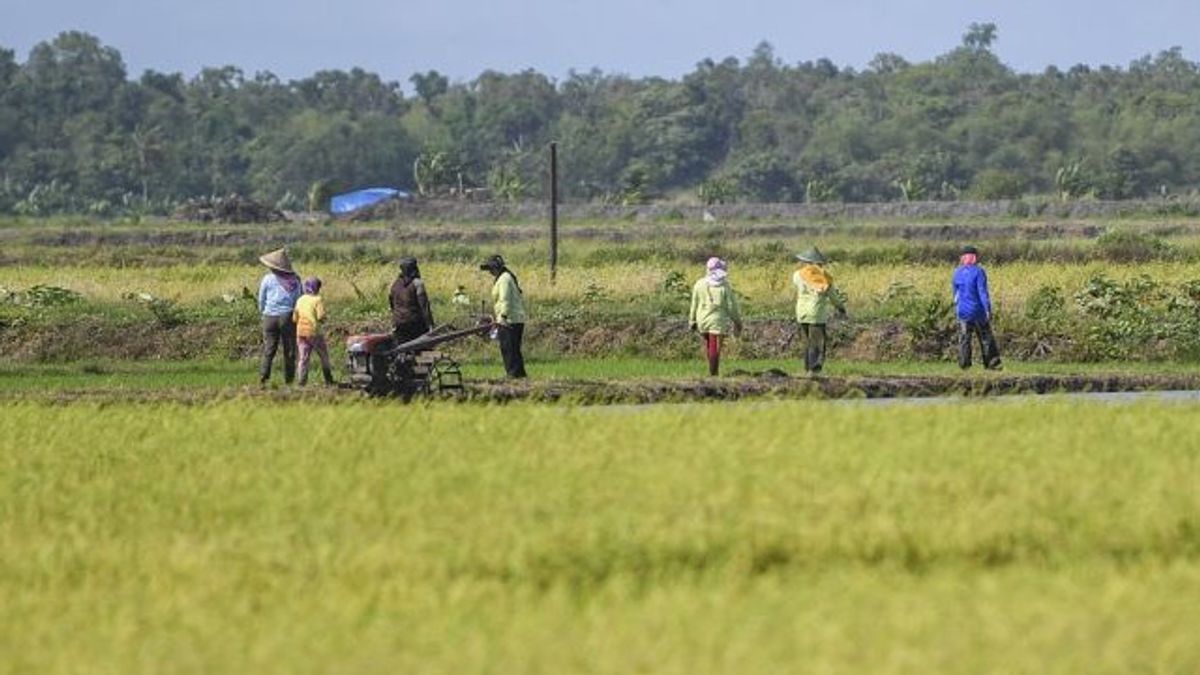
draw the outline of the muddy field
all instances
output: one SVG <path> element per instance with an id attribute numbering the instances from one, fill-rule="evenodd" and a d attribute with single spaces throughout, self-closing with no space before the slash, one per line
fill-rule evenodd
<path id="1" fill-rule="evenodd" d="M 738 400 L 760 398 L 874 399 L 954 396 L 971 397 L 1066 393 L 1200 390 L 1200 376 L 1078 375 L 1024 375 L 985 377 L 910 376 L 906 377 L 793 377 L 781 372 L 766 372 L 719 379 L 679 381 L 573 382 L 524 383 L 499 382 L 474 384 L 468 397 L 472 400 L 505 401 L 569 402 L 587 405 Z"/>
<path id="2" fill-rule="evenodd" d="M 957 397 L 967 399 L 994 397 L 1063 394 L 1200 391 L 1200 375 L 1145 375 L 1117 374 L 1073 375 L 980 375 L 974 376 L 808 377 L 792 376 L 779 371 L 752 373 L 737 370 L 731 377 L 699 379 L 477 381 L 467 383 L 466 392 L 415 398 L 410 404 L 455 403 L 507 404 L 520 402 L 593 406 L 757 400 L 847 400 Z M 54 389 L 0 393 L 0 400 L 35 401 L 45 403 L 159 403 L 204 404 L 228 400 L 250 400 L 267 403 L 313 402 L 359 405 L 369 403 L 386 406 L 403 404 L 399 399 L 374 399 L 348 386 L 326 387 L 314 386 L 307 388 L 261 388 L 253 386 L 181 389 Z"/>

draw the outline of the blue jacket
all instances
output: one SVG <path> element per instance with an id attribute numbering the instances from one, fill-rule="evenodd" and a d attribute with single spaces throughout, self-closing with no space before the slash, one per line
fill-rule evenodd
<path id="1" fill-rule="evenodd" d="M 958 266 L 952 277 L 952 287 L 957 308 L 957 316 L 960 321 L 988 321 L 991 313 L 991 304 L 988 289 L 986 272 L 978 265 Z"/>
<path id="2" fill-rule="evenodd" d="M 291 291 L 287 290 L 274 273 L 268 272 L 261 281 L 258 297 L 259 312 L 265 316 L 291 316 L 297 301 L 301 295 L 301 283 L 297 277 Z"/>

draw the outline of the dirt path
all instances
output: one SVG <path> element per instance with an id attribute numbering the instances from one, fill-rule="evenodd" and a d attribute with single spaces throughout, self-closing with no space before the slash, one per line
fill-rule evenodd
<path id="1" fill-rule="evenodd" d="M 490 403 L 531 402 L 589 406 L 751 400 L 785 400 L 802 399 L 883 401 L 901 399 L 947 400 L 1018 395 L 1171 392 L 1175 398 L 1189 400 L 1200 397 L 1200 375 L 1062 375 L 862 377 L 803 378 L 767 373 L 754 376 L 710 379 L 646 380 L 607 381 L 603 380 L 488 381 L 470 383 L 464 396 L 447 396 L 440 400 Z M 2 402 L 29 401 L 48 403 L 156 403 L 201 404 L 223 400 L 257 400 L 267 402 L 315 402 L 333 404 L 393 405 L 393 400 L 370 400 L 354 389 L 290 388 L 265 390 L 254 387 L 233 387 L 162 390 L 114 389 L 65 389 L 13 392 L 0 395 Z"/>
<path id="2" fill-rule="evenodd" d="M 878 399 L 945 397 L 977 397 L 1037 394 L 1200 390 L 1200 377 L 1192 375 L 1029 375 L 962 377 L 933 376 L 889 377 L 838 377 L 802 378 L 769 373 L 748 377 L 660 381 L 644 380 L 619 382 L 593 381 L 560 381 L 521 383 L 498 382 L 473 384 L 470 399 L 496 401 L 524 400 L 573 403 L 589 405 L 755 399 L 761 398 Z"/>

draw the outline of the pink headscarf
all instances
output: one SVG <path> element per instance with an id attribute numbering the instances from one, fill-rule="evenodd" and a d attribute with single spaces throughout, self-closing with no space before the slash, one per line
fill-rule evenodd
<path id="1" fill-rule="evenodd" d="M 969 266 L 977 264 L 977 254 L 971 253 L 965 253 L 960 256 L 960 264 L 964 266 Z"/>
<path id="2" fill-rule="evenodd" d="M 293 272 L 283 272 L 272 268 L 271 271 L 287 293 L 291 293 L 297 289 L 300 285 L 300 277 Z"/>
<path id="3" fill-rule="evenodd" d="M 718 257 L 710 257 L 706 263 L 707 275 L 707 279 L 710 286 L 715 286 L 723 284 L 727 276 L 727 263 Z"/>

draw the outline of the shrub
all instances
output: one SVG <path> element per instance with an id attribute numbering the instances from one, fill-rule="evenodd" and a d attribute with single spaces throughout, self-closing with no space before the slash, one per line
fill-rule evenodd
<path id="1" fill-rule="evenodd" d="M 985 201 L 1012 199 L 1018 199 L 1024 192 L 1027 185 L 1024 177 L 1014 172 L 1000 169 L 986 169 L 981 171 L 976 175 L 971 187 L 970 194 L 974 199 Z"/>
<path id="2" fill-rule="evenodd" d="M 54 286 L 38 284 L 30 287 L 23 292 L 4 290 L 3 299 L 12 304 L 30 308 L 46 308 L 59 307 L 74 304 L 82 301 L 82 295 L 70 289 Z"/>
<path id="3" fill-rule="evenodd" d="M 698 196 L 701 202 L 707 206 L 718 204 L 734 203 L 739 195 L 739 188 L 736 181 L 727 177 L 711 178 L 703 182 L 698 189 Z"/>
<path id="4" fill-rule="evenodd" d="M 905 328 L 914 357 L 939 358 L 944 355 L 955 333 L 952 302 L 940 296 L 928 296 L 918 293 L 910 284 L 899 282 L 890 285 L 876 300 L 877 308 L 880 315 L 896 320 Z"/>
<path id="5" fill-rule="evenodd" d="M 1114 262 L 1142 262 L 1170 257 L 1174 251 L 1170 244 L 1161 238 L 1147 233 L 1134 232 L 1126 230 L 1111 230 L 1100 236 L 1096 242 L 1097 257 Z"/>

